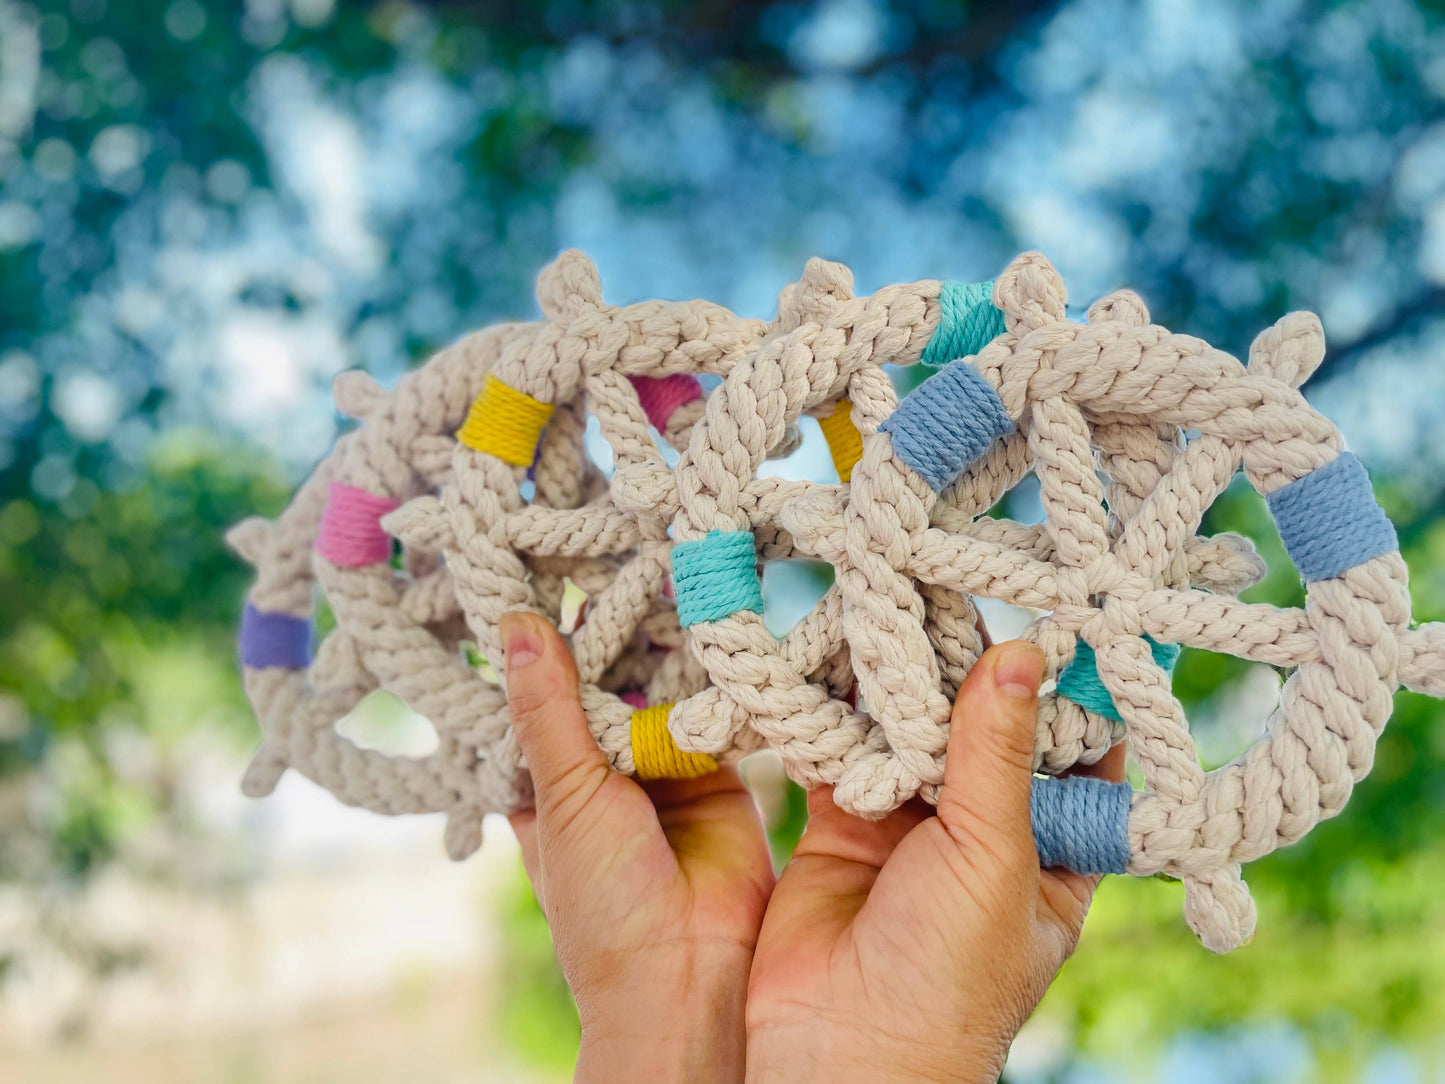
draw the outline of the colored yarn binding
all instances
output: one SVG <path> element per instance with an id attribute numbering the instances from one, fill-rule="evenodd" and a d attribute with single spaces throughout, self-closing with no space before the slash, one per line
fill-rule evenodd
<path id="1" fill-rule="evenodd" d="M 761 614 L 763 610 L 760 579 L 757 574 L 753 535 L 746 531 L 726 532 L 715 529 L 702 539 L 678 544 L 672 550 L 673 579 L 679 622 L 685 628 L 703 621 L 713 621 L 743 611 Z"/>
<path id="2" fill-rule="evenodd" d="M 668 731 L 668 716 L 673 704 L 662 704 L 633 711 L 630 722 L 631 748 L 637 778 L 648 780 L 695 778 L 717 770 L 717 761 L 710 755 L 685 752 L 679 749 Z"/>
<path id="3" fill-rule="evenodd" d="M 650 424 L 660 432 L 665 432 L 675 411 L 680 407 L 702 398 L 703 390 L 697 379 L 689 374 L 676 374 L 662 378 L 635 376 L 630 378 Z"/>
<path id="4" fill-rule="evenodd" d="M 920 359 L 922 364 L 935 367 L 969 356 L 978 354 L 987 344 L 1006 330 L 1003 311 L 993 304 L 994 282 L 965 283 L 949 282 L 943 285 L 939 298 L 941 313 L 939 326 Z"/>
<path id="5" fill-rule="evenodd" d="M 1329 580 L 1377 556 L 1399 549 L 1395 529 L 1375 499 L 1365 466 L 1351 452 L 1343 452 L 1324 465 L 1267 495 L 1267 502 L 1288 553 L 1301 577 L 1308 582 Z"/>
<path id="6" fill-rule="evenodd" d="M 1111 695 L 1098 674 L 1096 656 L 1093 648 L 1083 639 L 1076 645 L 1074 659 L 1059 673 L 1056 684 L 1057 694 L 1096 714 L 1115 721 L 1123 721 Z M 1155 664 L 1167 673 L 1172 673 L 1181 651 L 1177 644 L 1161 644 L 1146 634 L 1144 638 L 1149 645 L 1152 658 Z"/>
<path id="7" fill-rule="evenodd" d="M 937 492 L 942 492 L 972 463 L 983 455 L 996 441 L 1013 431 L 1014 423 L 993 387 L 969 365 L 955 361 L 936 372 L 910 393 L 879 429 L 891 434 L 895 453 Z"/>
<path id="8" fill-rule="evenodd" d="M 819 424 L 825 438 L 836 471 L 841 482 L 846 483 L 850 480 L 853 468 L 862 455 L 862 437 L 851 421 L 852 403 L 846 399 L 840 399 L 832 412 L 818 418 Z"/>
<path id="9" fill-rule="evenodd" d="M 529 466 L 533 461 L 541 434 L 553 411 L 553 405 L 541 402 L 503 383 L 491 374 L 487 374 L 482 392 L 473 402 L 463 425 L 456 433 L 456 439 L 471 449 L 493 455 L 513 465 Z"/>
<path id="10" fill-rule="evenodd" d="M 1130 856 L 1127 825 L 1133 790 L 1127 783 L 1113 783 L 1088 777 L 1066 777 L 1058 779 L 1034 779 L 1031 791 L 1030 811 L 1034 838 L 1041 866 L 1066 868 L 1085 874 L 1124 873 Z"/>
<path id="11" fill-rule="evenodd" d="M 240 657 L 243 666 L 255 668 L 304 669 L 310 662 L 311 621 L 285 613 L 266 613 L 248 602 L 243 611 L 240 633 Z"/>
<path id="12" fill-rule="evenodd" d="M 392 539 L 380 525 L 381 518 L 399 507 L 400 501 L 375 495 L 355 486 L 333 481 L 315 544 L 316 551 L 334 564 L 346 567 L 357 567 L 389 561 L 392 556 Z"/>

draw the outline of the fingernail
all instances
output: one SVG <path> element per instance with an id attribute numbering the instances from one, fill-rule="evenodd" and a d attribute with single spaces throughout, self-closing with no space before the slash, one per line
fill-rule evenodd
<path id="1" fill-rule="evenodd" d="M 1036 695 L 1042 679 L 1044 660 L 1042 652 L 1035 645 L 1022 641 L 1014 641 L 1001 645 L 995 649 L 998 653 L 993 670 L 994 683 L 999 692 L 1011 698 L 1028 699 Z"/>
<path id="2" fill-rule="evenodd" d="M 499 623 L 499 631 L 503 641 L 506 670 L 513 671 L 527 665 L 539 658 L 542 651 L 542 641 L 531 615 L 524 612 L 512 612 L 504 615 Z"/>

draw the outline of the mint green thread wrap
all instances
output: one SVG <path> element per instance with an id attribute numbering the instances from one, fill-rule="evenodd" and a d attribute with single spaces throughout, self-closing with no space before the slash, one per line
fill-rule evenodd
<path id="1" fill-rule="evenodd" d="M 940 323 L 920 356 L 922 364 L 936 367 L 966 356 L 975 355 L 994 338 L 1006 331 L 1003 311 L 993 305 L 993 281 L 975 283 L 945 282 L 939 296 L 941 311 Z"/>
<path id="2" fill-rule="evenodd" d="M 1082 639 L 1078 642 L 1073 660 L 1058 676 L 1056 689 L 1058 694 L 1097 714 L 1115 721 L 1122 721 L 1122 717 L 1097 672 L 1095 650 Z M 1162 644 L 1145 634 L 1155 663 L 1167 673 L 1172 673 L 1181 649 L 1175 644 Z"/>
<path id="3" fill-rule="evenodd" d="M 686 627 L 703 622 L 719 620 L 740 611 L 763 612 L 761 585 L 757 571 L 754 539 L 751 532 L 712 530 L 703 539 L 676 544 L 672 551 L 673 579 L 680 625 Z"/>

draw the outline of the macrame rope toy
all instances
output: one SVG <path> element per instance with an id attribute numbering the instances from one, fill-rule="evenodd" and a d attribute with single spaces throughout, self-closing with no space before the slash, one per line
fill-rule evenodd
<path id="1" fill-rule="evenodd" d="M 470 336 L 385 392 L 361 374 L 344 374 L 336 383 L 337 406 L 364 423 L 341 439 L 275 522 L 253 517 L 232 529 L 227 540 L 258 572 L 243 614 L 240 645 L 245 687 L 266 735 L 242 782 L 247 795 L 267 795 L 287 767 L 293 767 L 349 803 L 387 814 L 447 811 L 446 847 L 459 858 L 478 846 L 484 809 L 526 806 L 531 796 L 507 729 L 504 693 L 480 681 L 459 655 L 458 640 L 466 634 L 448 572 L 432 550 L 410 547 L 393 567 L 393 542 L 379 521 L 419 487 L 436 487 L 449 467 L 448 417 L 460 412 L 515 326 L 503 326 Z M 383 685 L 429 718 L 438 732 L 439 750 L 425 758 L 393 758 L 356 746 L 333 727 L 369 693 Z M 311 656 L 312 620 L 318 590 L 329 605 L 337 624 Z"/>
<path id="2" fill-rule="evenodd" d="M 691 422 L 702 412 L 700 402 L 680 428 L 675 419 L 696 402 L 695 380 L 678 398 L 679 368 L 724 375 L 764 338 L 797 329 L 827 309 L 835 292 L 846 287 L 826 265 L 811 265 L 802 282 L 783 292 L 774 324 L 743 321 L 708 303 L 652 303 L 620 310 L 603 305 L 592 264 L 569 252 L 541 277 L 538 294 L 550 326 L 500 360 L 456 445 L 452 482 L 440 497 L 423 496 L 387 519 L 400 538 L 442 544 L 462 604 L 480 647 L 491 658 L 500 651 L 495 624 L 508 608 L 529 604 L 529 570 L 548 556 L 602 555 L 622 561 L 616 581 L 589 606 L 588 623 L 573 639 L 585 703 L 597 742 L 620 771 L 635 771 L 632 706 L 620 695 L 633 690 L 616 665 L 619 647 L 628 643 L 640 615 L 655 605 L 671 544 L 667 534 L 679 501 L 673 477 L 647 430 L 647 417 L 673 446 L 686 445 Z M 580 410 L 579 388 L 613 450 L 616 468 L 606 497 L 565 513 L 528 504 L 521 492 L 522 449 L 533 446 L 548 404 L 570 401 Z M 661 666 L 644 691 L 646 703 L 674 702 L 679 712 L 708 695 L 705 672 L 691 654 L 680 653 Z M 758 513 L 755 535 L 766 558 L 791 556 L 791 540 L 768 520 L 799 485 L 758 478 L 741 498 Z M 825 683 L 825 696 L 846 696 L 853 683 L 840 636 L 795 639 L 808 675 Z M 513 417 L 487 418 L 487 412 L 510 410 L 535 419 L 504 449 L 489 446 L 466 432 L 519 432 Z M 723 755 L 736 758 L 761 742 L 753 731 L 740 727 Z M 765 455 L 786 451 L 796 443 L 796 428 L 788 423 L 775 434 Z M 678 404 L 664 424 L 656 404 L 669 398 Z M 971 610 L 962 627 L 977 641 Z"/>
<path id="3" fill-rule="evenodd" d="M 454 429 L 467 430 L 467 405 L 494 392 L 488 372 L 508 343 L 537 334 L 537 326 L 503 325 L 466 337 L 385 392 L 362 373 L 345 373 L 336 382 L 337 405 L 363 424 L 342 438 L 275 523 L 256 518 L 240 523 L 227 538 L 258 572 L 242 616 L 240 647 L 245 687 L 266 736 L 242 783 L 248 795 L 267 795 L 289 765 L 346 801 L 385 814 L 443 811 L 449 814 L 444 842 L 451 856 L 462 859 L 480 845 L 483 814 L 521 809 L 530 803 L 530 784 L 511 733 L 503 690 L 482 680 L 464 656 L 468 631 L 447 569 L 433 540 L 413 535 L 404 546 L 387 531 L 386 519 L 405 499 L 438 489 L 451 470 Z M 436 753 L 420 758 L 390 756 L 358 747 L 334 727 L 376 688 L 386 688 L 430 720 L 440 740 Z M 602 478 L 582 453 L 581 420 L 566 414 L 548 427 L 546 466 L 534 478 L 537 507 L 574 506 L 596 490 Z M 616 564 L 590 557 L 537 559 L 528 571 L 540 609 L 557 619 L 568 577 L 590 592 L 603 591 L 616 571 Z M 621 669 L 637 682 L 685 657 L 676 636 L 668 643 L 664 624 L 642 647 L 621 653 Z M 312 616 L 319 592 L 336 623 L 312 658 Z"/>
<path id="4" fill-rule="evenodd" d="M 685 447 L 704 408 L 698 374 L 723 376 L 791 317 L 810 295 L 785 291 L 778 322 L 747 321 L 707 302 L 652 302 L 620 308 L 604 304 L 595 267 L 579 253 L 566 253 L 540 277 L 538 294 L 546 323 L 537 337 L 517 343 L 498 360 L 490 379 L 509 390 L 502 396 L 489 391 L 472 411 L 483 431 L 505 430 L 517 423 L 495 412 L 524 411 L 534 427 L 558 404 L 594 417 L 613 454 L 614 471 L 605 489 L 581 507 L 560 509 L 529 504 L 523 490 L 525 464 L 462 436 L 455 449 L 451 480 L 439 496 L 421 496 L 387 519 L 400 536 L 439 540 L 456 585 L 458 598 L 481 650 L 491 659 L 502 654 L 497 622 L 511 608 L 534 606 L 530 570 L 540 558 L 591 556 L 618 561 L 616 577 L 589 601 L 587 622 L 570 640 L 581 683 L 581 695 L 595 739 L 618 771 L 646 774 L 662 766 L 685 776 L 718 762 L 708 750 L 656 749 L 657 739 L 674 740 L 655 706 L 685 704 L 706 693 L 707 673 L 693 652 L 674 652 L 640 683 L 619 667 L 619 654 L 641 634 L 651 639 L 665 623 L 667 644 L 679 643 L 690 612 L 665 600 L 668 572 L 683 581 L 688 573 L 674 564 L 669 529 L 680 503 L 674 475 L 649 427 L 674 448 Z M 742 499 L 765 519 L 798 485 L 768 478 L 752 484 Z M 765 530 L 763 544 L 775 557 L 792 554 L 786 534 Z M 780 431 L 767 453 L 784 454 L 798 444 L 795 425 Z M 750 731 L 719 755 L 733 760 L 761 743 Z M 828 670 L 839 684 L 851 683 L 837 659 L 819 658 L 811 669 Z M 752 535 L 742 560 L 754 562 Z"/>
<path id="5" fill-rule="evenodd" d="M 1312 315 L 1289 316 L 1257 340 L 1248 367 L 1200 342 L 1148 324 L 1141 304 L 1117 296 L 1082 326 L 1064 318 L 1064 287 L 1045 259 L 1032 253 L 1017 260 L 994 287 L 1011 332 L 931 376 L 868 437 L 841 516 L 806 523 L 799 505 L 783 515 L 796 540 L 833 558 L 846 588 L 849 564 L 873 563 L 863 582 L 910 619 L 887 627 L 918 642 L 919 608 L 904 590 L 912 579 L 1048 612 L 1027 633 L 1044 648 L 1060 694 L 1123 723 L 1146 784 L 1118 817 L 1119 790 L 1093 780 L 1038 781 L 1033 805 L 1040 853 L 1079 870 L 1169 874 L 1185 882 L 1187 920 L 1210 948 L 1223 951 L 1250 935 L 1255 919 L 1239 865 L 1293 840 L 1342 807 L 1354 782 L 1365 775 L 1398 684 L 1439 695 L 1445 688 L 1440 625 L 1411 631 L 1404 562 L 1360 464 L 1342 448 L 1339 434 L 1295 390 L 1323 357 L 1323 337 Z M 1185 548 L 1205 512 L 1240 467 L 1274 512 L 1285 545 L 1310 590 L 1302 611 L 1249 604 L 1185 583 L 1193 574 Z M 1294 668 L 1262 737 L 1238 761 L 1205 773 L 1166 673 L 1180 644 Z M 903 504 L 952 486 L 977 488 L 988 471 L 965 475 L 988 435 L 998 447 L 1022 433 L 1038 479 L 1052 553 L 1046 561 L 963 529 L 940 532 Z M 872 682 L 865 654 L 881 640 L 872 621 L 850 626 L 844 622 L 865 702 L 882 723 L 882 696 L 927 696 L 932 688 L 922 651 L 909 654 L 914 681 Z M 1201 434 L 1168 458 L 1147 489 L 1119 461 L 1126 439 L 1142 444 L 1149 429 L 1177 449 L 1184 427 Z M 1108 516 L 1099 465 L 1127 480 Z M 891 786 L 898 769 L 862 776 L 869 800 Z M 884 479 L 890 483 L 881 502 L 870 491 Z M 895 660 L 880 677 L 901 672 Z"/>
<path id="6" fill-rule="evenodd" d="M 846 387 L 865 443 L 845 494 L 818 488 L 785 505 L 779 517 L 798 548 L 835 564 L 843 626 L 867 718 L 820 697 L 748 606 L 689 627 L 721 702 L 707 718 L 677 708 L 671 725 L 681 747 L 702 752 L 723 749 L 744 724 L 761 732 L 801 783 L 835 782 L 838 803 L 862 815 L 880 815 L 913 793 L 936 797 L 948 716 L 922 586 L 1049 611 L 1029 632 L 1082 705 L 1066 711 L 1055 693 L 1052 723 L 1080 714 L 1122 724 L 1147 785 L 1130 803 L 1128 816 L 1079 821 L 1085 812 L 1118 804 L 1082 801 L 1094 783 L 1037 786 L 1039 849 L 1086 870 L 1169 874 L 1185 881 L 1187 918 L 1211 949 L 1231 948 L 1253 928 L 1253 914 L 1238 864 L 1297 838 L 1318 820 L 1339 811 L 1354 779 L 1363 774 L 1397 684 L 1438 692 L 1445 683 L 1436 627 L 1411 632 L 1402 563 L 1361 470 L 1339 465 L 1339 435 L 1294 390 L 1322 358 L 1323 340 L 1313 316 L 1288 317 L 1257 342 L 1249 370 L 1219 351 L 1152 325 L 1132 294 L 1105 298 L 1083 326 L 1065 319 L 1063 286 L 1042 256 L 1016 260 L 993 289 L 1007 331 L 931 377 L 901 404 L 854 359 L 881 354 L 875 341 L 859 347 L 855 330 L 886 327 L 899 296 L 886 291 L 865 303 L 867 317 L 841 306 L 823 324 L 770 343 L 731 373 L 713 397 L 677 472 L 685 503 L 674 532 L 682 546 L 746 533 L 753 525 L 733 495 L 744 491 L 770 430 Z M 1205 775 L 1164 669 L 1179 643 L 1295 668 L 1266 736 L 1237 763 Z M 1257 558 L 1237 539 L 1193 540 L 1200 518 L 1241 466 L 1279 515 L 1286 543 L 1311 584 L 1311 603 L 1301 612 L 1240 603 L 1228 597 L 1258 576 Z M 971 529 L 967 518 L 989 508 L 1032 462 L 1046 512 L 1042 538 L 1017 523 Z M 1064 743 L 1040 729 L 1041 766 L 1067 768 L 1059 747 L 1104 750 L 1122 727 L 1112 725 Z M 924 317 L 886 359 L 905 364 L 937 325 L 920 283 Z M 753 413 L 765 420 L 742 458 L 735 447 Z M 955 509 L 949 531 L 930 525 L 943 493 Z M 1111 473 L 1109 514 L 1098 466 Z M 717 572 L 734 586 L 741 573 L 729 563 Z M 1068 838 L 1045 834 L 1067 822 Z M 1185 427 L 1202 435 L 1185 445 Z"/>
<path id="7" fill-rule="evenodd" d="M 572 636 L 590 728 L 615 769 L 644 778 L 691 778 L 766 744 L 804 786 L 831 784 L 841 807 L 878 817 L 914 795 L 938 798 L 951 700 L 981 649 L 973 597 L 997 598 L 1041 613 L 1025 635 L 1043 648 L 1054 689 L 1041 698 L 1035 753 L 1038 776 L 1031 810 L 1040 861 L 1088 872 L 1164 873 L 1185 882 L 1187 920 L 1210 948 L 1223 952 L 1250 934 L 1255 916 L 1239 868 L 1338 812 L 1368 766 L 1397 685 L 1445 696 L 1445 624 L 1411 629 L 1403 560 L 1362 468 L 1297 390 L 1324 356 L 1318 319 L 1293 313 L 1257 337 L 1247 366 L 1200 341 L 1154 326 L 1136 295 L 1116 292 L 1069 321 L 1062 282 L 1043 256 L 1021 255 L 993 284 L 911 283 L 857 299 L 846 267 L 815 260 L 780 296 L 777 318 L 765 324 L 700 301 L 607 306 L 593 264 L 567 252 L 538 280 L 543 322 L 480 332 L 384 394 L 369 384 L 367 423 L 341 442 L 274 527 L 242 526 L 236 540 L 260 571 L 241 629 L 248 687 L 269 736 L 247 779 L 259 792 L 290 762 L 346 799 L 388 812 L 449 809 L 448 850 L 459 856 L 477 845 L 481 812 L 526 803 L 526 782 L 497 690 L 455 659 L 463 634 L 504 669 L 496 623 L 513 607 L 557 613 L 565 575 L 589 592 L 587 620 Z M 1291 669 L 1263 736 L 1235 762 L 1204 773 L 1168 676 L 1182 644 Z M 1241 603 L 1235 596 L 1265 571 L 1246 538 L 1196 535 L 1205 512 L 1240 468 L 1266 500 L 1309 595 L 1302 610 Z M 341 743 L 330 723 L 379 682 L 437 722 L 444 749 L 403 767 Z M 832 564 L 837 582 L 784 637 L 763 625 L 760 566 L 800 555 Z M 764 460 L 795 447 L 803 413 L 819 420 L 840 482 L 790 482 L 760 474 Z M 1144 789 L 1063 774 L 1124 740 L 1143 772 Z M 984 515 L 1031 472 L 1037 478 L 1045 522 L 1028 525 Z M 307 669 L 311 563 L 339 624 Z M 590 414 L 614 453 L 610 478 L 589 466 L 581 435 Z M 923 361 L 937 370 L 901 402 L 885 367 Z M 339 696 L 322 679 L 340 668 L 350 682 Z M 682 453 L 671 469 L 658 440 Z M 698 375 L 723 381 L 704 397 Z"/>
<path id="8" fill-rule="evenodd" d="M 684 513 L 674 525 L 675 559 L 716 536 L 741 538 L 769 527 L 735 498 L 756 484 L 764 449 L 797 415 L 847 394 L 864 450 L 846 488 L 804 483 L 776 515 L 798 552 L 826 560 L 837 569 L 837 584 L 781 642 L 771 637 L 754 606 L 718 613 L 688 629 L 715 687 L 676 707 L 670 724 L 681 748 L 721 755 L 751 728 L 779 752 L 790 775 L 804 786 L 834 784 L 837 803 L 860 816 L 881 816 L 915 793 L 937 798 L 952 698 L 979 651 L 976 612 L 949 565 L 961 544 L 950 532 L 979 534 L 991 547 L 1025 547 L 1044 559 L 1053 542 L 1041 528 L 976 517 L 994 505 L 1031 467 L 1029 447 L 985 380 L 966 366 L 944 369 L 900 405 L 882 364 L 909 365 L 944 341 L 950 350 L 983 350 L 998 325 L 1008 329 L 992 342 L 1012 342 L 1049 316 L 1036 305 L 1009 298 L 989 316 L 962 320 L 962 297 L 989 298 L 989 290 L 928 282 L 884 289 L 870 298 L 854 299 L 847 269 L 813 260 L 800 285 L 814 297 L 812 320 L 769 342 L 730 373 L 713 397 L 677 472 Z M 1052 772 L 1098 759 L 1123 732 L 1116 723 L 1048 693 L 1040 711 L 1039 766 Z M 1189 561 L 1173 572 L 1224 590 L 1240 590 L 1263 571 L 1249 544 L 1236 536 L 1188 540 Z M 809 664 L 845 649 L 866 712 L 855 710 L 853 698 L 813 681 Z M 1118 300 L 1092 314 L 1097 321 L 1115 320 L 1142 307 Z M 1167 465 L 1173 453 L 1151 429 L 1144 453 Z M 919 470 L 889 459 L 894 442 L 911 450 Z M 740 591 L 741 568 L 719 571 Z M 939 570 L 911 563 L 914 554 L 946 566 Z"/>

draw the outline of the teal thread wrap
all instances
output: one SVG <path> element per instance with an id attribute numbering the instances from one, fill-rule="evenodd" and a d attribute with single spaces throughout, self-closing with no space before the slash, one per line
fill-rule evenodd
<path id="1" fill-rule="evenodd" d="M 895 453 L 936 492 L 942 493 L 970 464 L 987 452 L 996 440 L 1014 431 L 1014 425 L 992 384 L 965 362 L 958 361 L 941 368 L 908 394 L 879 429 L 890 434 Z"/>
<path id="2" fill-rule="evenodd" d="M 1287 552 L 1301 577 L 1308 583 L 1332 579 L 1374 557 L 1399 549 L 1394 527 L 1375 499 L 1369 477 L 1362 463 L 1352 453 L 1343 452 L 1333 460 L 1269 494 L 1266 499 Z"/>
<path id="3" fill-rule="evenodd" d="M 945 282 L 939 297 L 941 311 L 940 322 L 920 358 L 924 365 L 938 367 L 954 360 L 979 353 L 986 344 L 1006 330 L 1003 312 L 992 304 L 993 281 L 974 283 Z"/>
<path id="4" fill-rule="evenodd" d="M 713 530 L 701 540 L 676 544 L 672 551 L 673 580 L 680 624 L 684 627 L 707 621 L 715 621 L 742 611 L 763 612 L 761 585 L 757 571 L 754 539 L 751 532 Z"/>
<path id="5" fill-rule="evenodd" d="M 1030 804 L 1033 835 L 1041 868 L 1066 868 L 1082 874 L 1124 873 L 1129 860 L 1128 819 L 1133 793 L 1130 785 L 1086 777 L 1076 776 L 1050 779 L 1035 778 L 1032 783 Z"/>
<path id="6" fill-rule="evenodd" d="M 1081 638 L 1077 644 L 1073 660 L 1058 676 L 1056 687 L 1058 695 L 1063 696 L 1090 711 L 1115 721 L 1123 720 L 1097 671 L 1095 650 Z M 1175 644 L 1160 643 L 1147 635 L 1143 638 L 1148 642 L 1155 663 L 1167 673 L 1172 673 L 1180 653 L 1180 647 Z"/>

